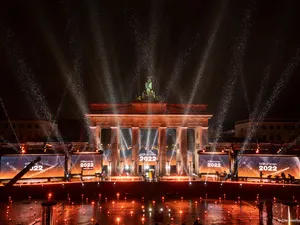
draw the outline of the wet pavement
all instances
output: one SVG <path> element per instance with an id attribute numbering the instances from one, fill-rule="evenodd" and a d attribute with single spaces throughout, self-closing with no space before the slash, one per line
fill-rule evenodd
<path id="1" fill-rule="evenodd" d="M 120 225 L 127 224 L 155 224 L 156 221 L 159 224 L 180 224 L 185 223 L 186 225 L 193 224 L 194 220 L 199 220 L 201 224 L 267 224 L 266 215 L 264 211 L 262 223 L 259 222 L 258 210 L 255 206 L 256 202 L 203 199 L 194 199 L 190 200 L 180 199 L 153 201 L 119 200 L 108 200 L 96 201 L 85 199 L 81 203 L 67 202 L 59 202 L 54 208 L 53 213 L 55 224 L 74 224 L 91 225 L 97 222 L 100 224 L 116 224 Z M 41 201 L 28 200 L 17 202 L 12 201 L 8 204 L 0 203 L 0 224 L 18 224 L 22 225 L 35 224 L 41 224 L 41 216 L 42 212 Z M 275 202 L 273 209 L 274 217 L 273 224 L 287 224 L 287 207 Z M 299 207 L 295 207 L 292 211 L 292 219 L 299 219 Z M 277 218 L 283 221 L 279 223 Z"/>

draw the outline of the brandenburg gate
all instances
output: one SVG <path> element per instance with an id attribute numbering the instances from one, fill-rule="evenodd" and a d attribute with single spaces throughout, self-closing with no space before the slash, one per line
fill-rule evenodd
<path id="1" fill-rule="evenodd" d="M 93 145 L 97 150 L 102 150 L 101 137 L 101 133 L 102 129 L 111 129 L 110 150 L 111 154 L 110 165 L 109 164 L 110 175 L 115 176 L 120 174 L 120 130 L 124 128 L 131 129 L 131 147 L 132 153 L 130 165 L 132 175 L 138 175 L 141 163 L 139 159 L 140 137 L 140 129 L 156 128 L 158 132 L 158 158 L 155 163 L 156 173 L 161 176 L 165 176 L 170 174 L 168 170 L 169 166 L 167 160 L 167 145 L 166 140 L 167 136 L 166 132 L 168 128 L 176 129 L 176 141 L 174 150 L 176 153 L 176 169 L 178 174 L 183 175 L 189 175 L 194 171 L 198 171 L 198 156 L 197 152 L 205 147 L 208 143 L 208 120 L 213 116 L 206 113 L 207 105 L 197 104 L 170 104 L 161 102 L 152 88 L 152 81 L 149 77 L 145 85 L 145 91 L 133 103 L 119 104 L 90 104 L 91 113 L 86 115 L 90 123 L 90 127 Z M 194 148 L 191 153 L 194 155 L 191 160 L 188 157 L 188 144 L 187 129 L 194 129 Z"/>

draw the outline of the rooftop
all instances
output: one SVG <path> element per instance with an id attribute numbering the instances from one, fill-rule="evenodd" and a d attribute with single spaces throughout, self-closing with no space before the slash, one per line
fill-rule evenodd
<path id="1" fill-rule="evenodd" d="M 300 121 L 300 119 L 294 118 L 265 118 L 261 121 L 259 122 L 289 122 L 293 123 L 298 122 Z M 246 119 L 244 120 L 236 121 L 235 124 L 239 124 L 251 122 L 251 120 L 250 119 Z"/>

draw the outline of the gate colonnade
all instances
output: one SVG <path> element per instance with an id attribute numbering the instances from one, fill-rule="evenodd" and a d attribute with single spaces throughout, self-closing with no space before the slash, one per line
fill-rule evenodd
<path id="1" fill-rule="evenodd" d="M 155 163 L 155 170 L 161 176 L 170 175 L 170 163 L 167 159 L 166 153 L 167 149 L 167 128 L 176 129 L 176 140 L 174 149 L 176 152 L 176 166 L 177 174 L 188 175 L 192 172 L 194 167 L 197 174 L 199 166 L 198 161 L 197 152 L 205 147 L 208 143 L 208 120 L 212 117 L 203 113 L 203 105 L 172 105 L 161 103 L 132 103 L 130 104 L 92 104 L 92 113 L 86 115 L 90 123 L 91 139 L 90 139 L 94 149 L 103 150 L 101 139 L 102 129 L 110 129 L 111 133 L 110 148 L 111 156 L 108 168 L 110 175 L 115 176 L 120 172 L 120 148 L 119 143 L 121 129 L 127 128 L 131 129 L 131 144 L 132 156 L 130 166 L 132 175 L 138 175 L 140 160 L 139 162 L 140 132 L 141 129 L 157 129 L 158 133 L 158 157 Z M 188 159 L 188 134 L 187 129 L 194 129 L 195 132 L 194 145 L 192 161 Z M 188 113 L 185 111 L 187 107 L 192 108 Z"/>

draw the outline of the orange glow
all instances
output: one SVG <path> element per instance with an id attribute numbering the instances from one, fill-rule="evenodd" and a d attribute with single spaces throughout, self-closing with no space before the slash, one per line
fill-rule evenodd
<path id="1" fill-rule="evenodd" d="M 138 181 L 141 179 L 137 176 L 115 176 L 110 178 L 112 179 L 110 180 L 115 181 Z"/>
<path id="2" fill-rule="evenodd" d="M 181 181 L 189 181 L 190 177 L 188 176 L 166 176 L 168 177 L 164 177 L 160 180 L 165 180 L 166 181 L 170 180 L 170 181 L 174 180 Z"/>
<path id="3" fill-rule="evenodd" d="M 120 218 L 119 217 L 116 219 L 118 223 L 119 221 L 120 223 Z"/>
<path id="4" fill-rule="evenodd" d="M 22 154 L 25 154 L 26 153 L 25 146 L 23 145 L 21 145 L 20 148 Z"/>

